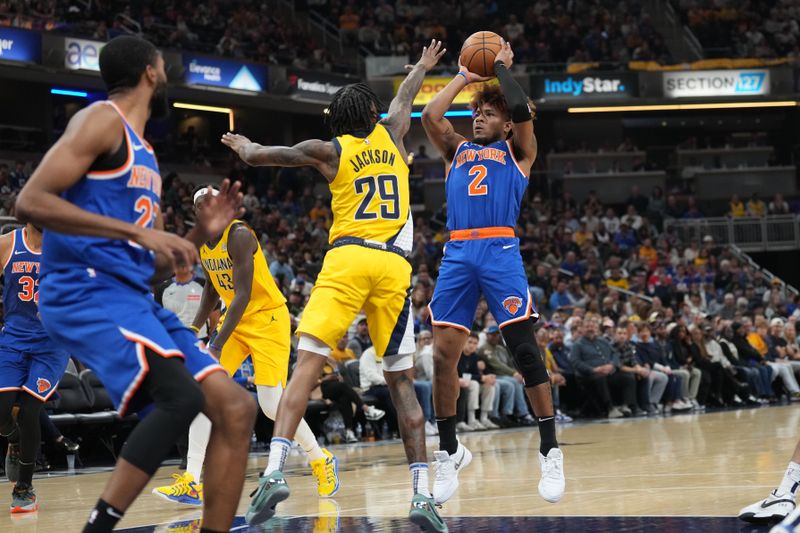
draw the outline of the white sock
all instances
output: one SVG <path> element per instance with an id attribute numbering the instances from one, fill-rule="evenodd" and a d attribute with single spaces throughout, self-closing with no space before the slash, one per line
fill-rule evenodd
<path id="1" fill-rule="evenodd" d="M 790 462 L 785 473 L 782 481 L 777 490 L 777 493 L 782 495 L 789 494 L 794 496 L 800 484 L 800 464 L 794 462 Z"/>
<path id="2" fill-rule="evenodd" d="M 301 419 L 295 434 L 294 438 L 308 455 L 310 460 L 326 459 L 326 455 L 322 451 L 312 431 L 304 419 Z M 265 415 L 272 420 L 275 420 L 280 399 L 282 395 L 283 389 L 280 385 L 272 387 L 258 385 L 257 390 L 258 402 Z"/>
<path id="3" fill-rule="evenodd" d="M 291 449 L 291 443 L 288 439 L 277 437 L 272 437 L 270 444 L 270 450 L 268 464 L 264 472 L 266 476 L 276 471 L 283 471 L 286 459 Z"/>
<path id="4" fill-rule="evenodd" d="M 195 418 L 189 428 L 187 459 L 187 472 L 191 474 L 196 482 L 200 482 L 202 469 L 209 440 L 212 425 L 210 419 L 200 412 Z"/>
<path id="5" fill-rule="evenodd" d="M 489 421 L 489 411 L 481 411 L 480 421 L 483 423 L 484 422 Z"/>
<path id="6" fill-rule="evenodd" d="M 413 493 L 422 495 L 429 498 L 431 497 L 428 487 L 428 463 L 413 463 L 409 465 L 409 470 L 411 474 Z"/>
<path id="7" fill-rule="evenodd" d="M 473 425 L 476 419 L 475 418 L 475 413 L 473 410 L 469 409 L 467 411 L 467 424 L 469 425 Z"/>

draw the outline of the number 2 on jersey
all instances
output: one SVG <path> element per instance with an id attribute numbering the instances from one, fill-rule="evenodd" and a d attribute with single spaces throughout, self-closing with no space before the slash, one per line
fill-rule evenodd
<path id="1" fill-rule="evenodd" d="M 155 219 L 155 210 L 158 208 L 154 206 L 152 201 L 148 196 L 142 195 L 137 200 L 134 206 L 134 210 L 141 215 L 139 217 L 134 224 L 141 227 L 147 227 L 150 222 Z"/>
<path id="2" fill-rule="evenodd" d="M 483 165 L 474 165 L 469 172 L 469 176 L 473 178 L 468 187 L 468 192 L 469 196 L 478 196 L 487 195 L 488 191 L 488 185 L 483 182 L 487 174 L 487 168 Z"/>

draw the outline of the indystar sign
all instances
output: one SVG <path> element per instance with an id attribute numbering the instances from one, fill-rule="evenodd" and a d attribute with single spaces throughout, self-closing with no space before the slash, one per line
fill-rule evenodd
<path id="1" fill-rule="evenodd" d="M 609 74 L 603 73 L 589 73 L 585 74 L 552 74 L 534 75 L 531 80 L 533 92 L 537 99 L 557 99 L 570 100 L 627 97 L 635 96 L 638 92 L 638 79 L 634 73 L 623 73 Z"/>
<path id="2" fill-rule="evenodd" d="M 750 70 L 718 70 L 667 72 L 663 73 L 663 84 L 664 96 L 672 98 L 756 95 L 768 95 L 770 91 L 770 82 L 769 69 L 752 69 Z"/>

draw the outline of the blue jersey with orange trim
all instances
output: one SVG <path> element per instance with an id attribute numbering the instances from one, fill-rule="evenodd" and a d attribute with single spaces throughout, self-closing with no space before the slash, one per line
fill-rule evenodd
<path id="1" fill-rule="evenodd" d="M 502 140 L 485 146 L 466 141 L 462 142 L 457 149 L 449 170 L 446 181 L 447 217 L 447 230 L 456 230 L 492 227 L 515 227 L 519 216 L 520 205 L 528 184 L 528 177 L 520 168 L 514 157 L 510 140 Z"/>
<path id="2" fill-rule="evenodd" d="M 4 320 L 3 333 L 24 341 L 34 341 L 48 338 L 38 315 L 38 293 L 40 262 L 40 253 L 35 252 L 27 245 L 25 228 L 14 230 L 12 237 L 13 243 L 11 251 L 3 271 L 3 310 Z"/>
<path id="3" fill-rule="evenodd" d="M 117 106 L 108 100 L 94 105 L 110 105 L 119 113 L 124 125 L 124 142 L 127 146 L 127 159 L 121 167 L 107 171 L 90 171 L 71 187 L 62 193 L 63 198 L 85 210 L 151 229 L 159 211 L 162 182 L 156 158 L 151 147 L 137 135 Z M 76 268 L 102 272 L 112 275 L 143 291 L 149 291 L 149 283 L 154 273 L 155 261 L 153 253 L 134 242 L 96 237 L 68 235 L 46 230 L 43 239 L 42 274 L 57 271 Z"/>

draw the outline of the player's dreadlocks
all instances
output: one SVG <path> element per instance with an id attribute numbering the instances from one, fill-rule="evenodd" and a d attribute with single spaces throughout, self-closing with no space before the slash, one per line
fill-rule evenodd
<path id="1" fill-rule="evenodd" d="M 357 131 L 363 131 L 370 130 L 379 117 L 382 106 L 381 101 L 370 87 L 363 82 L 344 86 L 335 93 L 326 113 L 326 121 L 335 136 L 339 136 Z"/>

